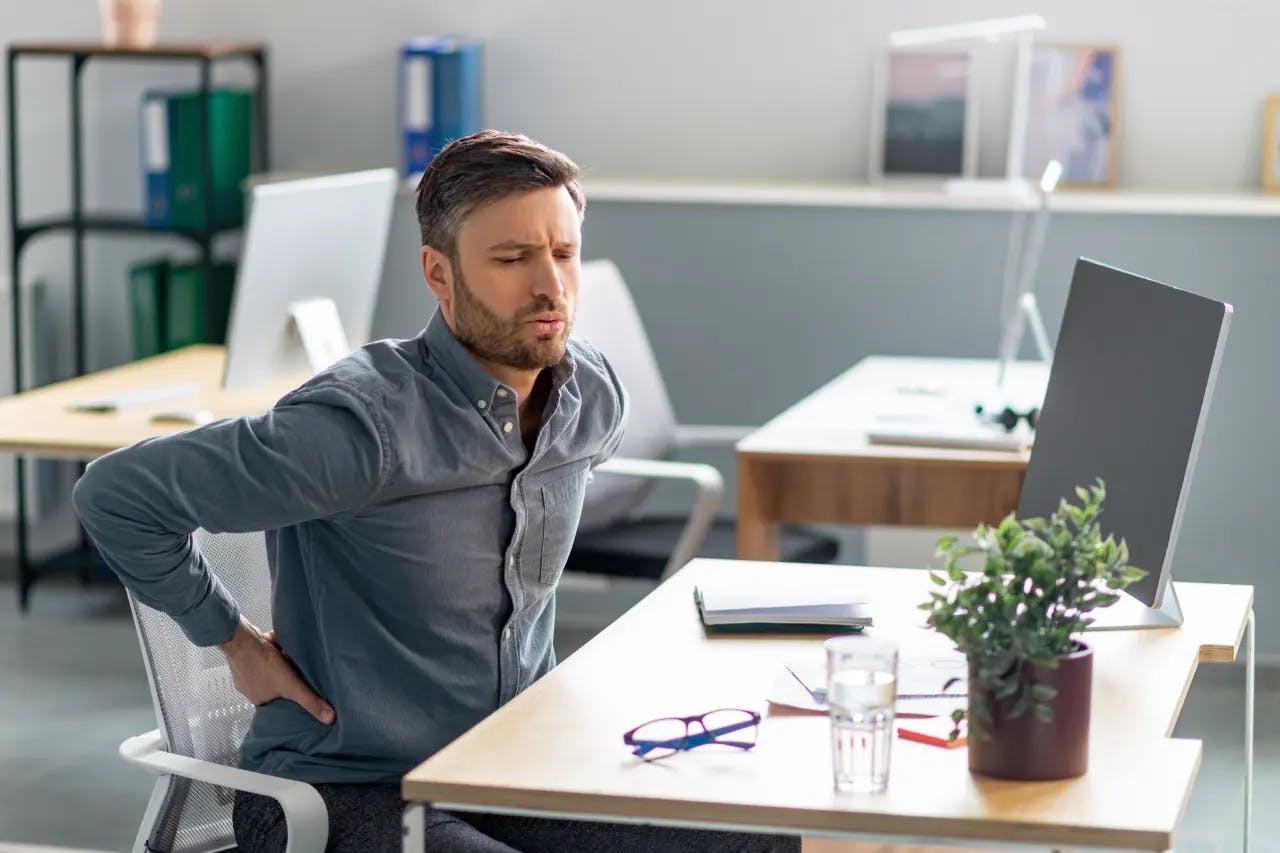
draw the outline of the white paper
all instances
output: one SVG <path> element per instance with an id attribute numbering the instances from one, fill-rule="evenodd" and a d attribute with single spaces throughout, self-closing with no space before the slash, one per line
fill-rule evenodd
<path id="1" fill-rule="evenodd" d="M 895 712 L 904 715 L 934 716 L 949 715 L 954 709 L 967 707 L 967 662 L 963 655 L 955 653 L 926 656 L 909 656 L 900 658 Z M 796 709 L 824 712 L 828 709 L 825 700 L 825 663 L 819 659 L 804 659 L 787 662 L 779 671 L 768 699 L 772 703 Z M 946 681 L 959 676 L 963 681 L 951 685 L 943 692 Z"/>

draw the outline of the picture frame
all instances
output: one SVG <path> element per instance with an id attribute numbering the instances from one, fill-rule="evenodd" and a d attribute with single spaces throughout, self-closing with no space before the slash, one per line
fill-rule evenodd
<path id="1" fill-rule="evenodd" d="M 1061 186 L 1080 188 L 1114 188 L 1117 178 L 1117 156 L 1120 131 L 1121 81 L 1121 52 L 1118 46 L 1109 44 L 1036 43 L 1032 52 L 1027 113 L 1027 125 L 1023 168 L 1025 178 L 1038 179 L 1050 159 L 1057 159 L 1064 165 Z"/>
<path id="2" fill-rule="evenodd" d="M 1264 192 L 1280 193 L 1280 91 L 1267 97 L 1264 103 L 1263 118 L 1263 132 L 1264 146 L 1262 160 L 1262 188 Z"/>
<path id="3" fill-rule="evenodd" d="M 965 48 L 884 49 L 879 55 L 873 76 L 872 115 L 870 127 L 868 175 L 871 181 L 906 178 L 944 179 L 976 176 L 978 119 L 977 64 L 972 50 Z"/>

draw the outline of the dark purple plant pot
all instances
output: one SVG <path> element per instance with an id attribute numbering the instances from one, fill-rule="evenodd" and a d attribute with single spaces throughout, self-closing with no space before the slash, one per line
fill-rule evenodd
<path id="1" fill-rule="evenodd" d="M 1048 702 L 1054 718 L 1049 722 L 1041 721 L 1030 708 L 1017 718 L 1008 718 L 1014 702 L 1008 699 L 993 703 L 988 696 L 986 705 L 993 710 L 990 724 L 971 716 L 968 742 L 970 771 L 983 775 L 1014 780 L 1051 780 L 1077 777 L 1087 773 L 1088 759 L 1093 654 L 1088 646 L 1078 642 L 1078 650 L 1061 658 L 1056 670 L 1030 665 L 1032 682 L 1057 688 L 1057 695 Z M 970 660 L 970 690 L 986 695 L 978 683 L 974 663 Z M 986 739 L 974 732 L 974 727 L 989 732 Z"/>

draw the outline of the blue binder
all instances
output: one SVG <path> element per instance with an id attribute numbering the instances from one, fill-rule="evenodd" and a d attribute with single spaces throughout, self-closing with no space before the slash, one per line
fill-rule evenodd
<path id="1" fill-rule="evenodd" d="M 482 129 L 483 63 L 481 42 L 449 36 L 413 38 L 402 46 L 400 60 L 400 115 L 403 151 L 403 176 L 410 181 L 418 180 L 432 159 L 449 142 Z"/>
<path id="2" fill-rule="evenodd" d="M 144 95 L 141 105 L 141 146 L 142 170 L 144 178 L 144 222 L 148 227 L 165 228 L 172 224 L 172 186 L 169 123 L 169 92 L 149 92 Z"/>

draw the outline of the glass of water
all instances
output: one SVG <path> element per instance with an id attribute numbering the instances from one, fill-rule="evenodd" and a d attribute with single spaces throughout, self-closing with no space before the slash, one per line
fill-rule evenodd
<path id="1" fill-rule="evenodd" d="M 827 661 L 827 700 L 830 716 L 834 781 L 836 791 L 879 792 L 886 788 L 889 774 L 897 674 L 898 652 L 897 645 L 884 639 L 862 636 L 839 636 L 824 642 Z"/>

